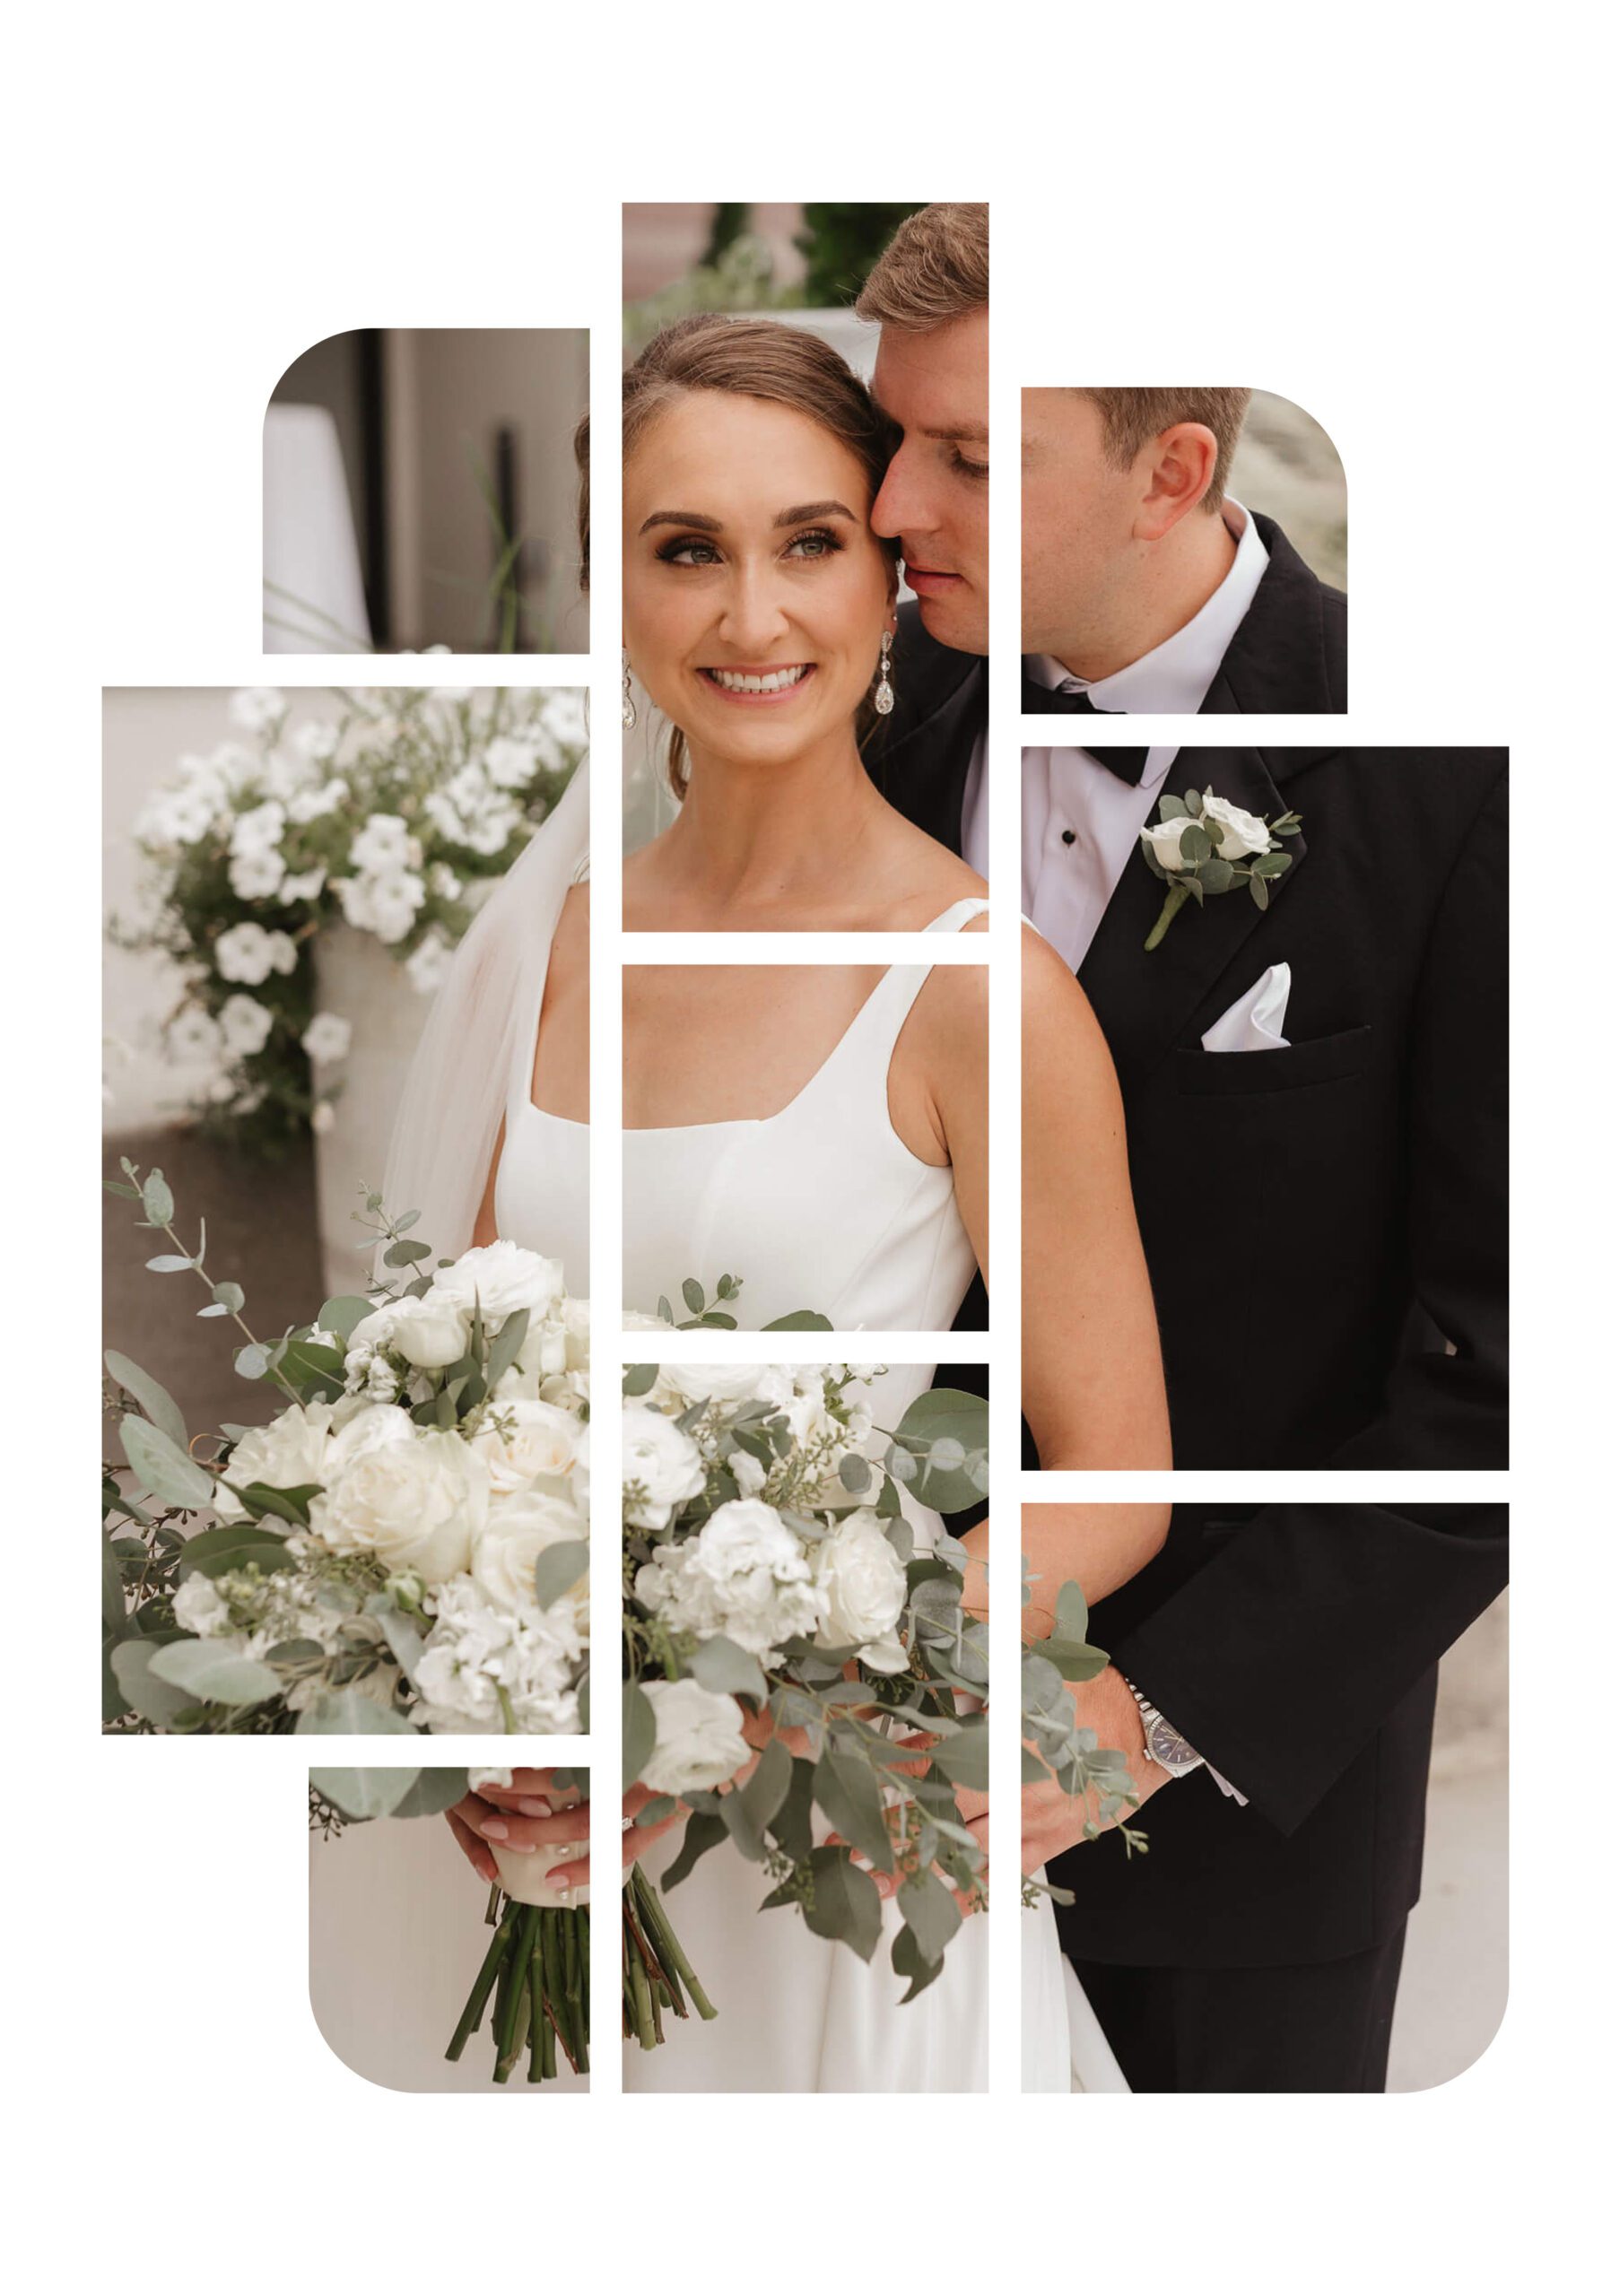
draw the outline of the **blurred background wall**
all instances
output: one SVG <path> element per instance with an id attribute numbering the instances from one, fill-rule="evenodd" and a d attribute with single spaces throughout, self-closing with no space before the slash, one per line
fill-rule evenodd
<path id="1" fill-rule="evenodd" d="M 1255 389 L 1232 468 L 1231 491 L 1237 500 L 1275 519 L 1298 552 L 1323 581 L 1346 590 L 1347 510 L 1345 478 L 1341 460 L 1327 432 L 1311 413 L 1289 400 Z"/>
<path id="2" fill-rule="evenodd" d="M 588 647 L 587 605 L 579 589 L 573 430 L 588 406 L 588 344 L 585 330 L 358 329 L 314 344 L 288 368 L 273 392 L 265 429 L 265 650 L 305 653 L 448 648 L 455 651 L 581 652 Z"/>

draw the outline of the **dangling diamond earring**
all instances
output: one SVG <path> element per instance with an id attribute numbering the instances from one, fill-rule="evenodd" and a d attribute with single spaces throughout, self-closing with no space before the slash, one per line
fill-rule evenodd
<path id="1" fill-rule="evenodd" d="M 630 732 L 635 728 L 637 722 L 637 711 L 633 699 L 631 670 L 623 651 L 623 661 L 622 721 L 623 731 Z"/>
<path id="2" fill-rule="evenodd" d="M 880 680 L 874 692 L 874 707 L 880 716 L 888 716 L 894 707 L 894 695 L 890 675 L 890 655 L 893 643 L 893 633 L 886 629 L 882 634 L 880 644 Z"/>

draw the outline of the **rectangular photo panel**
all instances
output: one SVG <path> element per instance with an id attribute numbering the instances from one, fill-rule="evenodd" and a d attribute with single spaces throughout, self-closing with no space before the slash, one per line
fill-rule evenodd
<path id="1" fill-rule="evenodd" d="M 589 640 L 579 512 L 578 433 L 588 413 L 588 342 L 586 329 L 369 327 L 326 337 L 292 360 L 271 395 L 263 429 L 263 651 L 269 656 L 440 651 L 527 655 L 586 653 Z"/>
<path id="2" fill-rule="evenodd" d="M 586 1768 L 424 1769 L 394 1766 L 309 1771 L 309 1993 L 315 2021 L 327 2048 L 351 2069 L 376 2085 L 408 2092 L 553 2095 L 588 2089 L 590 2047 L 588 1866 L 590 1780 Z"/>
<path id="3" fill-rule="evenodd" d="M 1342 464 L 1328 434 L 1304 408 L 1262 390 L 1217 387 L 1121 388 L 1033 387 L 1023 391 L 1022 706 L 1025 714 L 1085 716 L 1225 715 L 1338 713 L 1347 709 L 1346 491 Z"/>
<path id="4" fill-rule="evenodd" d="M 988 489 L 988 209 L 984 204 L 743 203 L 629 205 L 623 209 L 623 921 L 629 931 L 920 930 L 982 899 L 988 873 L 985 787 Z"/>
<path id="5" fill-rule="evenodd" d="M 987 970 L 981 963 L 921 966 L 626 965 L 623 969 L 623 1306 L 633 1314 L 713 1329 L 821 1328 L 910 1334 L 986 1326 L 988 1152 Z"/>
<path id="6" fill-rule="evenodd" d="M 623 1452 L 625 2088 L 630 2092 L 971 2092 L 988 2085 L 987 1842 L 978 1823 L 988 1805 L 986 1603 L 987 1383 L 982 1366 L 692 1363 L 639 1361 L 624 1376 Z"/>
<path id="7" fill-rule="evenodd" d="M 1023 1509 L 1024 1607 L 1024 2087 L 1040 2092 L 1375 2092 L 1436 2087 L 1477 2062 L 1502 2020 L 1507 1987 L 1508 1508 L 1501 1503 L 1032 1504 Z"/>
<path id="8" fill-rule="evenodd" d="M 577 690 L 109 691 L 104 702 L 108 890 L 102 1717 L 109 1730 L 234 1734 L 460 1730 L 566 1735 L 586 1727 L 586 698 Z"/>
<path id="9" fill-rule="evenodd" d="M 1341 742 L 1313 749 L 1030 748 L 1023 753 L 1023 906 L 1040 935 L 1025 952 L 1023 1155 L 1024 1401 L 1032 1464 L 1051 1468 L 1475 1470 L 1503 1468 L 1508 1458 L 1508 760 L 1504 750 L 1362 748 Z"/>

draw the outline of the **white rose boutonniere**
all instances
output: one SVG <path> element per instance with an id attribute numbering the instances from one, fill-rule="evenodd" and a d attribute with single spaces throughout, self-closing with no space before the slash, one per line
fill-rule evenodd
<path id="1" fill-rule="evenodd" d="M 1216 796 L 1211 787 L 1201 793 L 1189 789 L 1183 798 L 1167 795 L 1160 802 L 1160 819 L 1140 831 L 1141 849 L 1147 865 L 1167 886 L 1163 910 L 1143 946 L 1149 952 L 1159 946 L 1178 911 L 1190 900 L 1201 905 L 1206 896 L 1227 892 L 1245 883 L 1258 909 L 1268 908 L 1271 883 L 1291 867 L 1293 856 L 1281 848 L 1279 839 L 1298 831 L 1302 817 L 1290 812 L 1269 822 Z"/>

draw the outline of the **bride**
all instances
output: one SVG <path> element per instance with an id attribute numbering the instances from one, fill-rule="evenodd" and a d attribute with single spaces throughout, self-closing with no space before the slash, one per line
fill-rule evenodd
<path id="1" fill-rule="evenodd" d="M 810 334 L 763 321 L 698 317 L 665 330 L 627 373 L 623 391 L 623 713 L 653 702 L 668 718 L 676 821 L 625 869 L 625 923 L 640 930 L 984 930 L 987 888 L 968 866 L 886 804 L 861 759 L 893 659 L 896 563 L 868 515 L 896 440 L 848 366 Z M 625 1305 L 640 1309 L 726 1271 L 745 1280 L 736 1309 L 750 1326 L 814 1306 L 840 1329 L 940 1330 L 951 1325 L 976 1270 L 988 1272 L 984 968 L 982 966 L 626 968 L 623 1003 Z M 581 774 L 464 943 L 408 1081 L 385 1194 L 445 1256 L 502 1235 L 563 1260 L 570 1290 L 587 1293 L 588 909 L 585 780 Z M 1048 1468 L 1167 1466 L 1167 1423 L 1156 1328 L 1128 1187 L 1120 1100 L 1105 1047 L 1072 976 L 1032 932 L 1023 944 L 1023 1409 Z M 666 2049 L 628 2062 L 631 2087 L 964 2089 L 984 2085 L 984 1925 L 964 1923 L 939 1984 L 905 2009 L 884 1959 L 870 1969 L 781 1916 L 754 1917 L 755 1870 L 719 1849 L 675 1892 L 672 1917 L 708 1983 L 754 2010 L 675 2033 Z M 1163 1543 L 1166 1509 L 1110 1508 L 1108 1584 L 1132 1574 Z M 1082 1568 L 1076 1509 L 1042 1509 L 1054 1524 L 1028 1566 L 1051 1589 Z M 547 1820 L 475 1796 L 458 1813 L 466 1833 L 540 1844 Z M 1032 2085 L 1068 2086 L 1068 2031 L 1039 2020 Z M 1026 1922 L 1026 1952 L 1049 1990 L 1063 1981 L 1049 1905 Z M 875 1399 L 879 1424 L 890 1429 L 935 1367 L 892 1371 Z M 988 1525 L 970 1531 L 969 1607 L 987 1609 Z M 675 1847 L 631 1828 L 623 1853 L 665 1863 Z"/>

